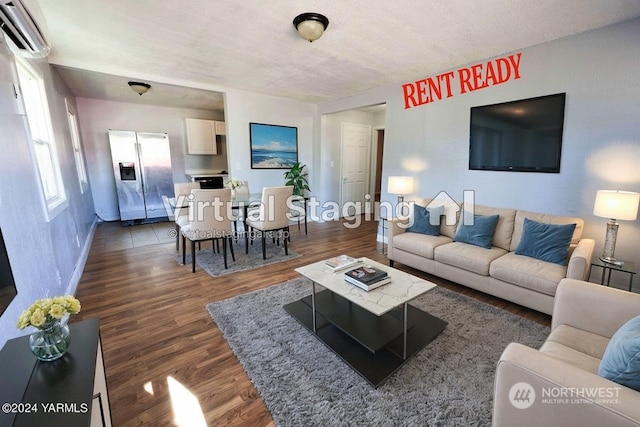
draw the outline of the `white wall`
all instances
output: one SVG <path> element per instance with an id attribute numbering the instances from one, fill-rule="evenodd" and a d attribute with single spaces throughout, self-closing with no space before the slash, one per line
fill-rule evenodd
<path id="1" fill-rule="evenodd" d="M 16 326 L 18 315 L 38 298 L 74 293 L 90 246 L 95 219 L 90 188 L 82 195 L 78 180 L 66 111 L 65 100 L 75 106 L 73 96 L 57 73 L 51 70 L 46 60 L 28 60 L 43 75 L 52 119 L 53 132 L 61 168 L 63 184 L 67 195 L 68 206 L 50 221 L 46 221 L 44 208 L 40 193 L 40 185 L 27 134 L 25 116 L 19 113 L 13 85 L 18 83 L 12 72 L 13 61 L 4 42 L 0 36 L 0 222 L 18 293 L 0 319 L 0 347 L 4 346 L 6 340 L 31 331 L 27 329 L 21 332 Z"/>
<path id="2" fill-rule="evenodd" d="M 223 114 L 212 111 L 174 108 L 82 98 L 77 98 L 79 120 L 81 124 L 90 181 L 93 190 L 95 210 L 100 218 L 107 221 L 119 220 L 118 202 L 112 166 L 108 135 L 108 129 L 168 133 L 171 148 L 172 168 L 174 182 L 186 182 L 185 170 L 211 169 L 216 167 L 215 161 L 225 161 L 226 151 L 222 151 L 220 156 L 202 156 L 186 155 L 186 134 L 184 118 L 196 118 L 218 120 L 224 120 Z"/>
<path id="3" fill-rule="evenodd" d="M 584 236 L 596 239 L 596 253 L 602 253 L 606 219 L 593 216 L 593 204 L 597 189 L 612 189 L 640 191 L 640 81 L 637 77 L 640 52 L 640 19 L 589 32 L 522 50 L 520 69 L 521 79 L 406 110 L 403 101 L 402 82 L 372 90 L 352 97 L 319 104 L 319 115 L 383 102 L 387 102 L 383 183 L 388 175 L 411 174 L 417 179 L 419 196 L 432 196 L 443 190 L 460 200 L 464 190 L 475 190 L 476 203 L 582 217 L 586 222 Z M 567 92 L 561 170 L 559 174 L 468 171 L 468 148 L 470 107 L 550 94 Z M 621 222 L 616 255 L 640 265 L 640 222 Z M 617 275 L 612 279 L 624 286 L 628 276 Z M 383 200 L 394 200 L 394 196 L 387 194 L 383 184 Z M 415 79 L 430 77 L 424 74 Z"/>
<path id="4" fill-rule="evenodd" d="M 309 184 L 313 194 L 319 191 L 315 178 L 314 167 L 314 141 L 316 130 L 314 126 L 317 109 L 316 105 L 283 98 L 264 95 L 238 90 L 228 90 L 225 95 L 225 113 L 227 129 L 227 142 L 230 178 L 249 181 L 250 191 L 254 192 L 259 191 L 266 186 L 283 186 L 285 182 L 283 175 L 286 170 L 278 169 L 251 169 L 249 122 L 297 127 L 298 139 L 298 159 L 300 163 L 306 164 L 310 174 Z"/>

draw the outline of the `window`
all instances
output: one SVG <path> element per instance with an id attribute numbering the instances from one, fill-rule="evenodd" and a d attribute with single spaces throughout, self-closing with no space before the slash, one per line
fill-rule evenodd
<path id="1" fill-rule="evenodd" d="M 56 148 L 54 142 L 51 122 L 43 79 L 33 68 L 20 58 L 16 58 L 16 66 L 25 110 L 27 116 L 28 128 L 33 144 L 33 151 L 41 183 L 46 206 L 47 221 L 50 220 L 67 206 L 66 197 L 62 181 Z"/>
<path id="2" fill-rule="evenodd" d="M 80 141 L 79 132 L 75 111 L 65 98 L 68 119 L 75 160 L 80 189 L 81 193 L 84 193 L 88 186 L 88 180 Z"/>

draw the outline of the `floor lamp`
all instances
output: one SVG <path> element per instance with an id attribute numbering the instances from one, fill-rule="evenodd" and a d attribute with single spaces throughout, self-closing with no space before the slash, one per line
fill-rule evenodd
<path id="1" fill-rule="evenodd" d="M 388 180 L 388 192 L 392 194 L 398 194 L 398 201 L 397 216 L 404 216 L 404 195 L 410 194 L 414 192 L 414 181 L 413 177 L 407 176 L 390 176 Z"/>
<path id="2" fill-rule="evenodd" d="M 640 198 L 640 193 L 622 191 L 608 190 L 598 190 L 596 196 L 593 214 L 599 217 L 609 218 L 607 225 L 605 243 L 603 253 L 600 259 L 601 261 L 621 266 L 622 262 L 616 260 L 614 254 L 617 235 L 619 225 L 616 220 L 626 220 L 631 221 L 636 220 Z"/>

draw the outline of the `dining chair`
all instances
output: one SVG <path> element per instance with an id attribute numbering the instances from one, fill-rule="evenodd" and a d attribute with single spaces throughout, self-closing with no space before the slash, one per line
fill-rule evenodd
<path id="1" fill-rule="evenodd" d="M 192 196 L 189 202 L 189 209 L 188 224 L 182 227 L 183 257 L 183 265 L 186 261 L 186 240 L 189 239 L 191 243 L 192 265 L 192 272 L 195 272 L 196 256 L 195 243 L 211 240 L 214 253 L 216 244 L 222 239 L 224 265 L 226 270 L 228 268 L 227 259 L 227 242 L 234 262 L 235 256 L 233 248 L 231 220 L 232 215 L 231 208 L 231 189 L 196 189 L 191 192 Z"/>
<path id="2" fill-rule="evenodd" d="M 261 235 L 263 259 L 266 259 L 266 235 L 270 234 L 275 237 L 274 233 L 278 232 L 283 235 L 285 254 L 288 255 L 288 247 L 287 242 L 289 238 L 289 216 L 290 210 L 288 203 L 293 191 L 293 186 L 284 186 L 280 187 L 267 187 L 263 188 L 261 202 L 257 209 L 249 211 L 245 223 L 247 227 L 245 234 L 245 250 L 248 254 L 249 246 L 249 234 L 253 240 L 255 232 L 252 230 L 259 230 Z"/>
<path id="3" fill-rule="evenodd" d="M 179 244 L 182 226 L 188 224 L 188 215 L 189 211 L 187 205 L 188 201 L 188 197 L 193 189 L 200 189 L 200 182 L 189 182 L 185 183 L 174 183 L 175 205 L 174 216 L 176 240 L 176 251 L 179 251 Z"/>
<path id="4" fill-rule="evenodd" d="M 235 199 L 240 200 L 248 200 L 250 196 L 250 192 L 249 185 L 248 181 L 243 181 L 243 186 L 235 189 Z M 238 211 L 234 221 L 234 228 L 236 235 L 236 240 L 237 242 L 238 230 L 238 221 L 241 220 L 244 222 L 244 218 L 243 214 L 242 209 L 238 208 Z"/>

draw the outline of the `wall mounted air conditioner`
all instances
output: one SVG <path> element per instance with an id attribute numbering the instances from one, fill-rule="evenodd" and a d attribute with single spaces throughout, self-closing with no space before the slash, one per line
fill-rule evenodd
<path id="1" fill-rule="evenodd" d="M 31 57 L 43 57 L 48 55 L 50 48 L 41 31 L 37 24 L 20 0 L 0 0 L 0 28 L 5 34 L 5 39 L 11 42 L 21 55 Z"/>

